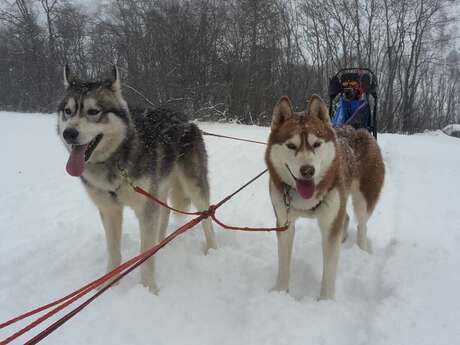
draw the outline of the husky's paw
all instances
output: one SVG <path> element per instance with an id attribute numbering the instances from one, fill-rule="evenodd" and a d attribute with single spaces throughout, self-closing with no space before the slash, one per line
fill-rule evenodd
<path id="1" fill-rule="evenodd" d="M 366 239 L 366 240 L 362 242 L 358 241 L 358 245 L 360 249 L 361 249 L 369 254 L 372 254 L 372 242 L 368 239 Z"/>
<path id="2" fill-rule="evenodd" d="M 327 292 L 321 292 L 319 298 L 317 298 L 317 301 L 323 301 L 334 300 L 335 298 L 335 293 L 333 292 L 325 293 Z"/>
<path id="3" fill-rule="evenodd" d="M 153 286 L 148 286 L 148 288 L 149 292 L 156 296 L 160 295 L 159 294 L 159 290 L 157 286 L 155 285 Z"/>
<path id="4" fill-rule="evenodd" d="M 276 283 L 270 290 L 270 292 L 280 292 L 289 293 L 289 287 L 287 285 L 283 284 Z"/>
<path id="5" fill-rule="evenodd" d="M 317 302 L 324 301 L 331 301 L 335 299 L 333 297 L 321 296 L 316 299 Z"/>
<path id="6" fill-rule="evenodd" d="M 144 267 L 144 269 L 141 273 L 141 282 L 144 287 L 148 288 L 150 292 L 156 295 L 158 295 L 158 291 L 159 291 L 155 281 L 153 273 L 152 274 L 150 270 L 146 270 Z"/>
<path id="7" fill-rule="evenodd" d="M 150 293 L 155 294 L 153 295 L 157 295 L 159 294 L 159 290 L 155 283 L 153 282 L 149 282 L 141 281 L 142 285 L 148 289 Z"/>
<path id="8" fill-rule="evenodd" d="M 206 256 L 207 255 L 209 254 L 211 250 L 217 250 L 218 248 L 218 247 L 215 241 L 211 242 L 213 243 L 209 243 L 205 246 L 204 251 Z"/>

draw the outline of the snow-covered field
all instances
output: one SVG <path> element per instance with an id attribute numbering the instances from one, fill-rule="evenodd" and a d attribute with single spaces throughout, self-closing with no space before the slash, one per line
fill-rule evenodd
<path id="1" fill-rule="evenodd" d="M 50 344 L 258 344 L 409 345 L 460 344 L 460 190 L 457 183 L 460 173 L 460 140 L 438 132 L 411 136 L 381 135 L 380 140 L 387 168 L 386 181 L 381 201 L 368 227 L 374 254 L 365 254 L 355 245 L 355 231 L 351 231 L 348 240 L 343 246 L 338 275 L 336 301 L 318 301 L 322 265 L 319 230 L 312 221 L 302 221 L 298 226 L 294 251 L 290 294 L 270 292 L 277 269 L 276 236 L 272 233 L 255 234 L 226 232 L 216 226 L 219 249 L 204 256 L 201 226 L 187 233 L 159 252 L 157 276 L 160 295 L 155 297 L 139 284 L 139 272 L 135 271 L 43 342 Z M 0 113 L 2 132 L 0 138 L 1 168 L 0 191 L 0 322 L 18 314 L 62 296 L 103 274 L 105 269 L 105 241 L 97 211 L 87 198 L 78 180 L 65 173 L 67 154 L 55 133 L 55 117 L 48 115 Z M 207 137 L 206 142 L 209 154 L 212 200 L 217 201 L 263 169 L 263 146 Z M 222 208 L 218 216 L 231 225 L 274 226 L 274 220 L 267 190 L 267 175 Z M 262 140 L 268 137 L 268 128 L 202 123 L 201 128 L 214 132 Z M 139 236 L 135 217 L 127 210 L 124 222 L 123 257 L 127 259 L 138 253 Z M 168 229 L 172 230 L 185 222 L 185 218 L 173 218 Z M 19 328 L 23 324 L 0 331 L 0 340 Z M 38 330 L 18 340 L 21 344 Z"/>

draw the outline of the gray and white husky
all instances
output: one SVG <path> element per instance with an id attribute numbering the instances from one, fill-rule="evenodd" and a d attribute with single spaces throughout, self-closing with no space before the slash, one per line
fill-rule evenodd
<path id="1" fill-rule="evenodd" d="M 108 255 L 108 272 L 121 264 L 120 247 L 123 209 L 126 205 L 133 209 L 138 219 L 140 228 L 141 251 L 145 251 L 164 238 L 169 219 L 170 211 L 148 200 L 145 196 L 137 194 L 131 187 L 121 172 L 126 172 L 134 183 L 162 200 L 166 200 L 170 196 L 175 206 L 180 209 L 186 209 L 191 201 L 199 211 L 209 208 L 209 188 L 207 170 L 207 156 L 201 132 L 195 124 L 189 122 L 185 115 L 165 109 L 150 109 L 139 111 L 131 110 L 122 95 L 120 78 L 117 68 L 113 67 L 113 75 L 110 79 L 97 81 L 82 81 L 76 77 L 72 77 L 68 66 L 64 68 L 65 95 L 58 107 L 58 133 L 70 153 L 66 168 L 70 175 L 79 177 L 90 197 L 99 210 L 106 236 Z M 154 259 L 150 258 L 141 267 L 141 283 L 156 294 L 157 290 L 154 274 Z M 217 247 L 211 221 L 207 218 L 203 224 L 207 244 L 206 250 Z"/>

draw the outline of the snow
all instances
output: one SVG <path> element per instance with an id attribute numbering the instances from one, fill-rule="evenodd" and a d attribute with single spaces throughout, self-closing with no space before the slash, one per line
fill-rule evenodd
<path id="1" fill-rule="evenodd" d="M 354 229 L 342 248 L 335 301 L 318 301 L 322 264 L 319 232 L 313 221 L 302 220 L 298 225 L 293 258 L 290 294 L 270 292 L 277 269 L 276 235 L 272 233 L 251 234 L 226 232 L 215 225 L 219 249 L 203 255 L 204 242 L 201 226 L 185 234 L 158 253 L 157 273 L 160 295 L 154 296 L 140 285 L 137 269 L 45 340 L 47 344 L 273 344 L 339 344 L 343 345 L 386 344 L 460 344 L 460 273 L 460 229 L 458 181 L 460 174 L 460 141 L 439 132 L 408 136 L 384 134 L 379 137 L 387 168 L 386 182 L 381 200 L 368 226 L 374 254 L 363 253 L 355 243 L 356 237 Z M 104 236 L 96 209 L 89 201 L 79 181 L 65 173 L 67 153 L 57 137 L 54 115 L 0 113 L 0 120 L 3 130 L 0 139 L 2 162 L 0 186 L 0 230 L 2 237 L 0 244 L 0 322 L 62 296 L 103 274 L 106 260 Z M 219 200 L 264 169 L 264 146 L 206 137 L 209 155 L 212 200 Z M 274 226 L 274 217 L 267 190 L 266 175 L 218 211 L 219 218 L 233 225 Z M 230 124 L 199 123 L 200 127 L 207 131 L 265 141 L 268 135 L 268 128 Z M 128 210 L 125 214 L 122 252 L 125 260 L 138 253 L 139 237 L 135 216 Z M 23 322 L 0 331 L 1 340 L 27 323 Z M 174 217 L 169 227 L 170 232 L 185 222 L 185 218 Z M 43 326 L 16 341 L 22 343 L 40 330 Z"/>
<path id="2" fill-rule="evenodd" d="M 448 135 L 455 136 L 452 134 L 457 133 L 457 137 L 459 132 L 460 134 L 460 124 L 451 124 L 446 126 L 441 130 L 446 134 Z"/>

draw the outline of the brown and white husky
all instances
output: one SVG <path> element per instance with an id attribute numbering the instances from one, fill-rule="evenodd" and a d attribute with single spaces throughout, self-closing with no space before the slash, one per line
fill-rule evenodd
<path id="1" fill-rule="evenodd" d="M 323 253 L 323 272 L 320 299 L 333 299 L 335 295 L 335 283 L 341 242 L 346 239 L 349 219 L 346 210 L 347 198 L 351 195 L 358 224 L 357 246 L 368 252 L 367 233 L 367 222 L 375 207 L 384 182 L 385 169 L 380 150 L 374 138 L 365 130 L 356 130 L 352 128 L 332 129 L 327 107 L 319 96 L 310 97 L 308 110 L 303 112 L 294 112 L 289 97 L 282 97 L 274 108 L 270 135 L 265 156 L 270 175 L 270 195 L 278 226 L 289 224 L 288 231 L 277 233 L 278 243 L 279 267 L 275 290 L 287 291 L 289 287 L 290 264 L 295 230 L 295 220 L 300 217 L 317 218 L 321 232 Z"/>

